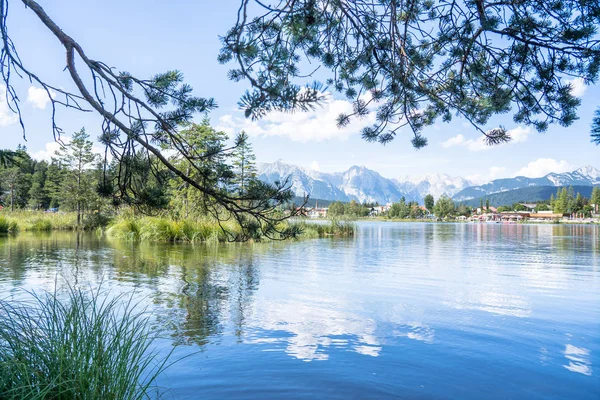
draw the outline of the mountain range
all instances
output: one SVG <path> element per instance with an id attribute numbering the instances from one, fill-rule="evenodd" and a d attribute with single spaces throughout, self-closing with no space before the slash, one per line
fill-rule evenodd
<path id="1" fill-rule="evenodd" d="M 376 202 L 383 204 L 399 201 L 403 197 L 408 201 L 417 201 L 421 203 L 427 194 L 432 194 L 436 200 L 443 195 L 451 197 L 456 201 L 467 201 L 503 192 L 535 186 L 553 187 L 566 186 L 589 186 L 600 185 L 600 171 L 591 166 L 586 166 L 570 172 L 560 173 L 552 173 L 540 178 L 515 177 L 494 180 L 483 185 L 477 185 L 461 177 L 454 177 L 444 174 L 432 174 L 419 177 L 404 176 L 394 179 L 385 178 L 378 173 L 363 166 L 353 166 L 343 172 L 327 173 L 299 167 L 279 161 L 272 163 L 263 163 L 256 165 L 259 179 L 271 183 L 289 178 L 293 192 L 300 197 L 307 194 L 312 198 L 333 201 L 337 200 L 347 202 L 353 200 L 360 202 Z"/>

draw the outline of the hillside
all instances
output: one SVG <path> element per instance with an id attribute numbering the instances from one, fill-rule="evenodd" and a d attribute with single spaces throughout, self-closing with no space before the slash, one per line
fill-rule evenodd
<path id="1" fill-rule="evenodd" d="M 552 195 L 556 195 L 558 189 L 562 189 L 562 186 L 557 187 L 553 186 L 530 186 L 532 187 L 521 188 L 492 194 L 478 198 L 460 202 L 471 207 L 478 207 L 481 199 L 485 204 L 486 200 L 490 200 L 490 205 L 497 207 L 505 205 L 510 205 L 521 202 L 529 202 L 548 201 Z M 582 196 L 590 198 L 594 186 L 572 186 L 575 193 L 581 193 Z"/>

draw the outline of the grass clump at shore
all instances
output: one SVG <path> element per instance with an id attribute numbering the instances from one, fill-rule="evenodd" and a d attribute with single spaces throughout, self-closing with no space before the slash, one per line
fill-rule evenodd
<path id="1" fill-rule="evenodd" d="M 240 227 L 232 221 L 224 222 L 220 224 L 216 221 L 208 218 L 193 220 L 173 220 L 165 218 L 151 217 L 123 217 L 118 219 L 106 230 L 106 234 L 110 237 L 118 239 L 134 241 L 154 241 L 171 242 L 210 243 L 226 242 L 240 232 Z M 307 222 L 283 222 L 280 227 L 281 232 L 299 232 L 298 238 L 318 238 L 332 236 L 346 237 L 353 236 L 356 229 L 354 224 L 346 222 L 333 221 L 327 224 Z M 271 240 L 265 237 L 255 237 L 251 240 L 258 241 Z M 227 230 L 230 235 L 226 234 L 223 229 Z"/>
<path id="2" fill-rule="evenodd" d="M 13 220 L 9 219 L 4 216 L 0 215 L 0 233 L 14 233 L 18 232 L 18 224 Z"/>
<path id="3" fill-rule="evenodd" d="M 4 219 L 15 226 L 17 231 L 34 231 L 69 230 L 86 229 L 86 225 L 77 226 L 77 218 L 76 213 L 48 213 L 41 211 L 22 211 L 4 212 L 3 210 L 0 220 Z M 0 233 L 2 228 L 0 224 Z"/>
<path id="4" fill-rule="evenodd" d="M 311 238 L 334 237 L 353 237 L 357 229 L 355 224 L 350 222 L 344 221 L 333 220 L 327 223 L 303 222 L 291 222 L 301 230 L 300 238 Z"/>
<path id="5" fill-rule="evenodd" d="M 167 358 L 159 361 L 156 353 L 151 351 L 153 338 L 147 317 L 136 311 L 130 298 L 101 299 L 98 292 L 87 294 L 80 290 L 70 288 L 66 300 L 60 300 L 56 292 L 42 295 L 31 293 L 31 299 L 18 305 L 11 301 L 0 301 L 0 398 L 8 400 L 17 399 L 145 399 L 153 396 L 157 376 L 166 368 Z"/>
<path id="6" fill-rule="evenodd" d="M 209 219 L 187 220 L 174 220 L 166 218 L 154 217 L 121 217 L 114 221 L 105 232 L 111 238 L 133 241 L 191 242 L 192 243 L 203 242 L 223 242 L 228 240 L 227 236 L 218 222 Z M 233 223 L 226 223 L 221 223 L 225 229 L 232 233 L 236 233 L 240 229 Z"/>

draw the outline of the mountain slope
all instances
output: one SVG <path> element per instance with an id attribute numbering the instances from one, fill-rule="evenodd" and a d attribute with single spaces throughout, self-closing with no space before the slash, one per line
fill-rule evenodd
<path id="1" fill-rule="evenodd" d="M 521 188 L 488 195 L 484 197 L 469 200 L 462 202 L 466 205 L 474 207 L 478 207 L 481 199 L 485 205 L 486 200 L 489 200 L 490 204 L 495 207 L 510 205 L 517 203 L 527 202 L 527 203 L 543 201 L 548 201 L 552 195 L 556 195 L 558 189 L 563 187 L 551 186 L 530 186 L 532 187 Z M 579 193 L 583 196 L 589 198 L 593 190 L 593 186 L 569 186 L 573 188 L 575 194 Z"/>
<path id="2" fill-rule="evenodd" d="M 494 180 L 486 184 L 478 186 L 471 186 L 460 191 L 453 196 L 454 201 L 465 201 L 491 195 L 491 194 L 504 192 L 527 187 L 538 186 L 547 186 L 551 187 L 564 186 L 591 186 L 600 184 L 600 171 L 593 167 L 589 166 L 585 166 L 574 171 L 562 173 L 552 173 L 540 178 L 529 178 L 521 176 Z"/>
<path id="3" fill-rule="evenodd" d="M 432 194 L 436 200 L 444 194 L 452 197 L 455 201 L 472 203 L 477 206 L 480 198 L 489 198 L 494 194 L 499 194 L 526 188 L 545 187 L 537 191 L 525 191 L 505 196 L 503 202 L 547 200 L 551 194 L 548 188 L 555 188 L 559 186 L 576 186 L 589 187 L 600 184 L 600 171 L 589 165 L 570 172 L 562 173 L 552 173 L 540 178 L 521 177 L 498 179 L 482 185 L 472 187 L 470 182 L 460 177 L 452 177 L 442 174 L 432 174 L 421 177 L 404 177 L 396 179 L 388 179 L 378 173 L 363 166 L 354 166 L 343 172 L 333 173 L 325 173 L 307 169 L 277 161 L 273 163 L 264 163 L 257 166 L 259 179 L 271 183 L 284 180 L 289 177 L 292 189 L 297 196 L 310 195 L 311 198 L 332 201 L 341 201 L 376 202 L 383 204 L 399 201 L 403 197 L 408 201 L 417 201 L 421 204 L 426 194 Z M 499 199 L 503 197 L 493 197 Z"/>
<path id="4" fill-rule="evenodd" d="M 308 193 L 311 198 L 317 198 L 327 200 L 349 201 L 354 200 L 360 202 L 377 202 L 381 204 L 399 201 L 403 196 L 408 200 L 419 200 L 418 196 L 414 197 L 399 189 L 394 181 L 383 177 L 378 173 L 363 166 L 354 166 L 346 171 L 338 173 L 325 173 L 308 170 L 278 161 L 274 163 L 258 164 L 258 178 L 266 182 L 272 183 L 276 181 L 281 181 L 289 177 L 293 192 L 300 197 Z"/>

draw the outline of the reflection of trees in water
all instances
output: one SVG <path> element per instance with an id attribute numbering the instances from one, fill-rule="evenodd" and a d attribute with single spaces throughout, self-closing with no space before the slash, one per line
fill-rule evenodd
<path id="1" fill-rule="evenodd" d="M 18 235 L 0 237 L 0 282 L 9 282 L 13 286 L 22 286 L 29 276 L 34 275 L 39 280 L 49 280 L 53 284 L 57 276 L 64 278 L 70 285 L 87 284 L 87 280 L 80 278 L 89 277 L 92 272 L 97 276 L 102 275 L 102 270 L 104 263 L 104 255 L 98 251 L 100 240 L 96 235 L 72 232 L 40 232 L 36 233 L 22 233 Z M 61 284 L 60 280 L 56 283 Z"/>
<path id="2" fill-rule="evenodd" d="M 552 225 L 552 246 L 564 252 L 576 252 L 584 249 L 588 250 L 590 249 L 595 253 L 600 253 L 600 227 L 589 225 L 563 224 L 561 225 Z"/>
<path id="3" fill-rule="evenodd" d="M 143 244 L 125 245 L 116 243 L 115 261 L 116 279 L 135 282 L 150 290 L 153 301 L 158 307 L 156 314 L 157 322 L 168 330 L 178 344 L 189 344 L 204 345 L 231 325 L 235 335 L 241 338 L 252 304 L 252 297 L 259 284 L 258 270 L 254 257 L 268 247 L 261 245 L 240 245 L 236 244 L 211 246 L 207 245 L 168 244 Z M 269 246 L 269 251 L 274 251 L 273 247 Z"/>

